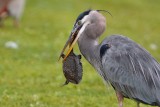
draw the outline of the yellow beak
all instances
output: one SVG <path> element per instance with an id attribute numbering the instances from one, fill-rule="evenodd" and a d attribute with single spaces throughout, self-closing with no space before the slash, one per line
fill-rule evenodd
<path id="1" fill-rule="evenodd" d="M 68 52 L 67 50 L 65 57 L 64 55 L 63 61 L 66 59 L 72 50 L 79 37 L 78 35 L 77 37 L 77 35 L 79 31 L 82 26 L 83 25 L 81 25 L 74 27 L 74 29 L 72 31 L 70 36 L 69 37 L 69 38 L 66 43 L 59 57 L 59 61 L 67 47 L 69 46 Z"/>

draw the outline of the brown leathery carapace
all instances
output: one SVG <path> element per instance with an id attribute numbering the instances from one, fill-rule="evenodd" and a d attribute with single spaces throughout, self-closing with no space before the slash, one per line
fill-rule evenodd
<path id="1" fill-rule="evenodd" d="M 80 61 L 81 57 L 81 55 L 76 55 L 73 53 L 73 49 L 72 51 L 69 55 L 63 62 L 63 72 L 66 79 L 66 82 L 63 84 L 66 85 L 70 82 L 74 84 L 78 84 L 81 80 L 82 79 L 82 75 L 83 71 L 82 64 Z M 61 55 L 63 59 L 65 56 L 64 54 Z"/>

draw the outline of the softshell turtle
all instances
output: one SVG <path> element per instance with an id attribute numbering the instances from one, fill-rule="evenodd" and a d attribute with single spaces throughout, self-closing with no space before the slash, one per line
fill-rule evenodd
<path id="1" fill-rule="evenodd" d="M 82 63 L 80 62 L 81 56 L 82 55 L 76 55 L 73 53 L 73 49 L 72 51 L 68 56 L 63 62 L 63 72 L 66 79 L 66 82 L 63 84 L 66 85 L 70 82 L 74 84 L 77 84 L 81 81 L 83 72 Z M 65 56 L 64 54 L 61 55 L 63 59 Z"/>

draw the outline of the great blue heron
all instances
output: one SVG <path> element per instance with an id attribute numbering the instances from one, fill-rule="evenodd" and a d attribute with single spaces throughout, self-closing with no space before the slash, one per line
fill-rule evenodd
<path id="1" fill-rule="evenodd" d="M 153 58 L 149 52 L 148 52 L 142 47 L 130 39 L 124 36 L 120 35 L 112 35 L 106 38 L 99 44 L 98 39 L 105 30 L 106 26 L 106 20 L 104 16 L 97 10 L 87 10 L 79 15 L 74 25 L 74 27 L 68 40 L 62 52 L 63 53 L 68 44 L 70 47 L 66 53 L 66 57 L 67 57 L 77 40 L 79 47 L 80 51 L 86 59 L 98 72 L 105 81 L 110 83 L 114 89 L 116 93 L 118 99 L 119 107 L 123 107 L 123 99 L 128 98 L 136 101 L 138 107 L 139 107 L 139 103 L 142 103 L 154 106 L 160 106 L 160 66 L 158 62 Z"/>

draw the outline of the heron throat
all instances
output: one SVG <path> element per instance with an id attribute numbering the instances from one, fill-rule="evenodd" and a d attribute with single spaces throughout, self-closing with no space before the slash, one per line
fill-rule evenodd
<path id="1" fill-rule="evenodd" d="M 83 37 L 78 39 L 78 44 L 80 51 L 85 58 L 93 67 L 98 66 L 98 65 L 100 61 L 99 50 L 99 46 L 98 39 L 93 39 L 89 38 L 86 36 L 82 36 L 84 35 L 80 36 Z"/>

